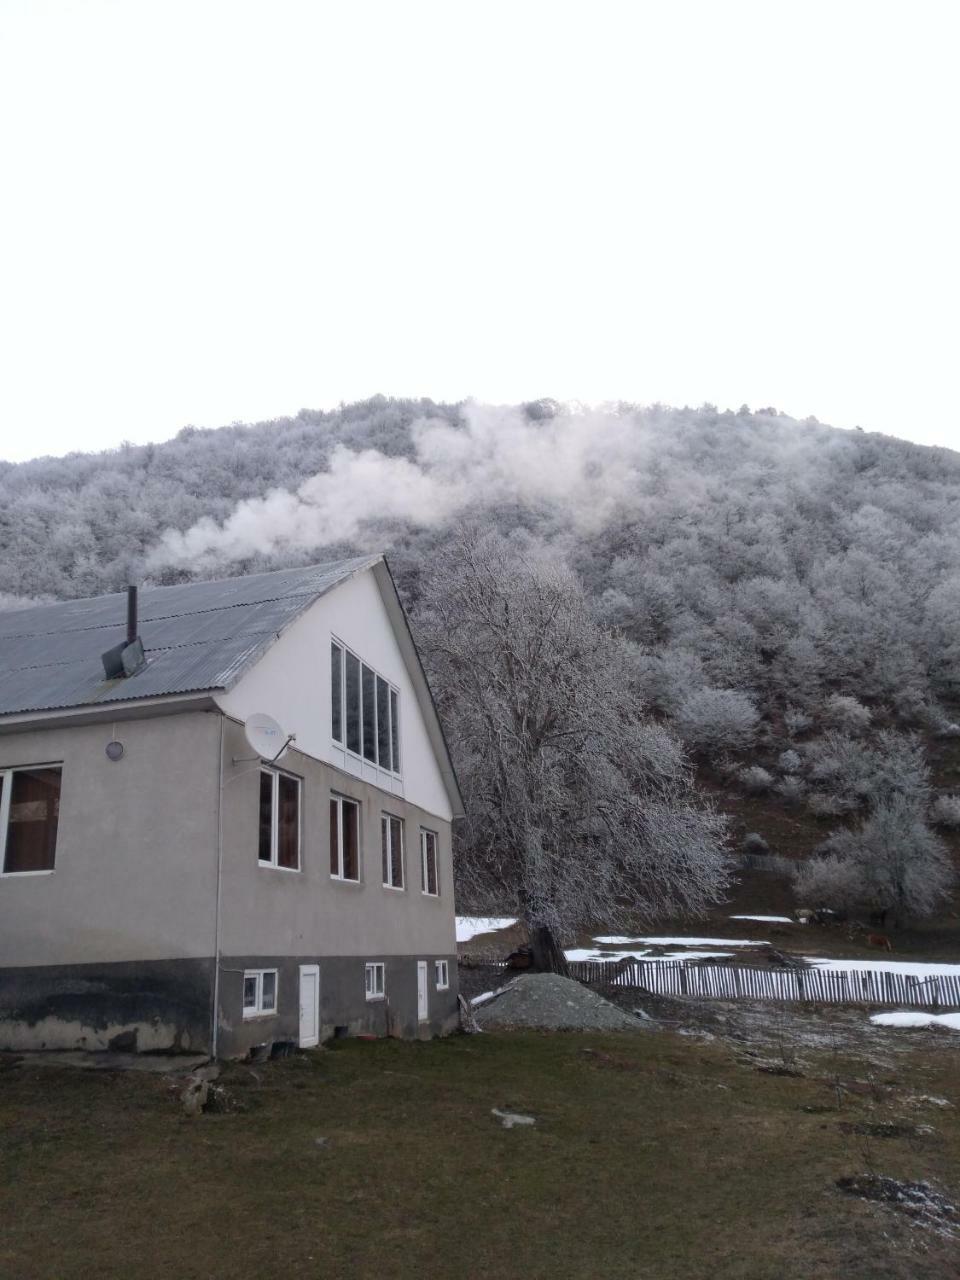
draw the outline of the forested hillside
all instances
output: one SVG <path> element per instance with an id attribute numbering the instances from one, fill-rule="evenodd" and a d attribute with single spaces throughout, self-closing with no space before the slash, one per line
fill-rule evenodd
<path id="1" fill-rule="evenodd" d="M 494 526 L 521 551 L 551 550 L 578 573 L 600 621 L 621 631 L 630 643 L 638 687 L 652 713 L 671 724 L 702 764 L 746 794 L 764 795 L 828 822 L 872 814 L 878 802 L 895 794 L 924 806 L 942 828 L 960 824 L 960 802 L 931 794 L 925 748 L 960 732 L 954 724 L 960 633 L 960 455 L 858 431 L 846 432 L 776 413 L 615 405 L 601 410 L 561 407 L 549 401 L 509 408 L 376 399 L 328 413 L 302 411 L 296 418 L 216 430 L 185 429 L 169 443 L 0 466 L 0 597 L 7 608 L 35 598 L 87 595 L 120 588 L 130 575 L 156 582 L 236 574 L 383 547 L 414 612 L 433 554 L 456 525 Z"/>

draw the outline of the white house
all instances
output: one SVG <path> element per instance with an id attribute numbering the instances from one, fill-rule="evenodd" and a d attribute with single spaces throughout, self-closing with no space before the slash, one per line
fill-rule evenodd
<path id="1" fill-rule="evenodd" d="M 335 1029 L 411 1035 L 439 1032 L 456 1022 L 456 956 L 450 822 L 463 813 L 460 795 L 434 704 L 388 567 L 382 555 L 294 570 L 144 590 L 125 630 L 127 604 L 121 594 L 0 613 L 0 1048 L 178 1049 L 236 1056 L 265 1041 L 313 1044 Z M 256 712 L 273 717 L 295 740 L 277 761 L 252 751 L 242 726 Z"/>

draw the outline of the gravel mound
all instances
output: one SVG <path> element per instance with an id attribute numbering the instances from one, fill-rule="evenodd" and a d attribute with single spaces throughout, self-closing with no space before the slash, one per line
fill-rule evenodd
<path id="1" fill-rule="evenodd" d="M 511 988 L 473 1010 L 476 1021 L 484 1029 L 529 1028 L 552 1030 L 642 1030 L 654 1025 L 621 1009 L 574 980 L 551 974 L 527 974 L 517 978 Z"/>

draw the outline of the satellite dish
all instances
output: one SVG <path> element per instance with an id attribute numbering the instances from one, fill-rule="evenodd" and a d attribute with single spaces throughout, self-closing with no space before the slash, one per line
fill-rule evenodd
<path id="1" fill-rule="evenodd" d="M 281 759 L 295 735 L 287 735 L 275 719 L 264 713 L 253 713 L 244 722 L 244 731 L 247 742 L 257 758 L 264 759 L 272 762 Z"/>

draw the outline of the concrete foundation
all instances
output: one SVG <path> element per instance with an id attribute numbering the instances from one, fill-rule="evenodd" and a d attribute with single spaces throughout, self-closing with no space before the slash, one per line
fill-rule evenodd
<path id="1" fill-rule="evenodd" d="M 207 959 L 5 969 L 0 976 L 0 1051 L 54 1050 L 201 1053 L 212 1052 L 213 958 Z M 331 1038 L 340 1027 L 350 1035 L 425 1037 L 447 1033 L 458 1025 L 456 956 L 371 956 L 367 957 L 275 956 L 224 957 L 221 961 L 217 1053 L 224 1058 L 245 1056 L 253 1046 L 281 1041 L 299 1043 L 299 966 L 317 963 L 320 973 L 320 1039 Z M 277 969 L 277 1013 L 243 1018 L 243 974 L 247 970 Z M 383 999 L 366 1000 L 365 965 L 368 960 L 385 963 L 385 991 Z M 428 1019 L 418 1020 L 417 960 L 427 961 Z M 447 959 L 451 986 L 443 991 L 436 988 L 434 960 Z"/>

